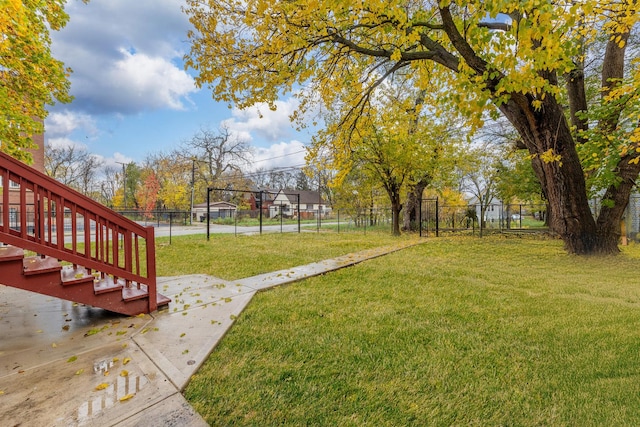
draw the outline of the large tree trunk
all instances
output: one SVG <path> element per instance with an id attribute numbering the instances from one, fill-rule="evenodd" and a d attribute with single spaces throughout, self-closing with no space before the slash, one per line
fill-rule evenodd
<path id="1" fill-rule="evenodd" d="M 608 189 L 606 197 L 613 203 L 612 207 L 604 206 L 596 224 L 588 203 L 584 174 L 564 111 L 552 94 L 536 98 L 533 94 L 510 93 L 509 101 L 499 105 L 500 109 L 517 130 L 529 152 L 535 157 L 540 158 L 539 168 L 533 167 L 550 204 L 550 228 L 561 236 L 568 251 L 575 254 L 618 253 L 617 240 L 620 232 L 619 225 L 628 200 L 631 182 L 637 178 L 640 168 L 631 162 L 634 158 L 622 159 L 615 173 L 623 182 Z M 485 81 L 486 87 L 494 95 L 498 95 L 498 89 L 504 76 L 476 53 L 459 30 L 448 6 L 440 8 L 443 27 L 455 49 L 470 67 L 481 77 L 489 73 L 490 78 Z M 603 97 L 613 88 L 624 74 L 624 58 L 626 43 L 629 31 L 610 38 L 607 44 L 603 65 L 602 79 Z M 587 123 L 576 114 L 586 109 L 582 66 L 568 78 L 568 93 L 571 98 L 570 113 L 577 129 L 588 129 Z M 459 68 L 459 59 L 445 51 L 438 45 L 427 45 L 437 53 L 435 60 L 456 72 Z M 599 127 L 603 130 L 616 128 L 620 113 L 614 109 L 611 115 L 600 122 Z M 557 76 L 554 71 L 540 71 L 538 75 L 552 85 L 558 85 Z M 540 104 L 538 109 L 533 108 L 534 102 Z"/>
<path id="2" fill-rule="evenodd" d="M 547 96 L 539 110 L 530 108 L 532 100 L 523 95 L 513 95 L 510 101 L 499 107 L 519 132 L 530 153 L 538 158 L 545 153 L 560 157 L 556 160 L 542 159 L 534 169 L 551 206 L 550 228 L 562 238 L 568 252 L 577 254 L 610 253 L 618 253 L 617 240 L 622 212 L 612 212 L 598 227 L 588 204 L 585 180 L 574 142 L 564 112 L 552 96 Z"/>
<path id="3" fill-rule="evenodd" d="M 588 203 L 584 174 L 579 161 L 574 140 L 570 132 L 566 117 L 561 107 L 552 96 L 545 97 L 540 111 L 531 109 L 531 97 L 516 95 L 500 109 L 514 125 L 522 137 L 530 153 L 538 157 L 549 150 L 560 155 L 560 161 L 540 162 L 534 167 L 550 205 L 550 227 L 563 238 L 566 248 L 570 253 L 583 254 L 599 253 L 604 254 L 617 253 L 620 234 L 620 225 L 631 192 L 640 171 L 636 151 L 621 158 L 615 172 L 620 181 L 609 187 L 603 197 L 603 204 L 596 222 Z M 624 76 L 624 61 L 626 42 L 629 36 L 627 32 L 611 38 L 607 44 L 602 73 L 602 100 Z M 587 110 L 582 63 L 569 75 L 567 83 L 572 124 L 579 130 L 589 129 L 586 119 L 579 116 L 578 112 Z M 608 115 L 601 118 L 598 126 L 605 135 L 618 126 L 622 106 L 613 106 Z M 553 83 L 557 83 L 554 73 L 548 73 L 544 78 Z M 578 133 L 578 143 L 585 143 L 582 134 Z M 620 44 L 618 38 L 625 42 Z"/>
<path id="4" fill-rule="evenodd" d="M 413 231 L 418 230 L 419 214 L 419 207 L 422 197 L 423 192 L 429 181 L 428 179 L 422 179 L 414 185 L 409 188 L 406 199 L 403 214 L 403 231 Z"/>
<path id="5" fill-rule="evenodd" d="M 384 186 L 388 196 L 391 204 L 392 216 L 392 234 L 397 236 L 400 235 L 400 213 L 403 207 L 401 203 L 400 190 L 402 184 L 395 182 L 394 183 L 387 182 Z"/>
<path id="6" fill-rule="evenodd" d="M 405 203 L 405 208 L 403 212 L 403 222 L 402 231 L 411 231 L 416 229 L 418 220 L 418 215 L 417 215 L 419 200 L 414 191 L 414 189 L 410 189 L 407 193 L 407 197 Z"/>
<path id="7" fill-rule="evenodd" d="M 640 171 L 640 164 L 631 160 L 637 155 L 634 154 L 624 157 L 618 165 L 618 177 L 621 179 L 618 185 L 609 187 L 603 197 L 603 201 L 609 201 L 609 203 L 604 202 L 601 208 L 596 222 L 597 226 L 597 230 L 601 240 L 610 240 L 609 244 L 617 246 L 621 233 L 621 229 L 620 225 L 629 200 L 630 194 L 634 187 Z"/>
<path id="8" fill-rule="evenodd" d="M 400 213 L 402 209 L 402 205 L 400 201 L 400 194 L 398 190 L 392 194 L 389 194 L 391 202 L 392 216 L 392 234 L 396 236 L 400 235 Z"/>

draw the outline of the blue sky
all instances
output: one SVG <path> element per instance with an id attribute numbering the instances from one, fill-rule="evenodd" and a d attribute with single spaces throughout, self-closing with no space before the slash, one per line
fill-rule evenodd
<path id="1" fill-rule="evenodd" d="M 287 116 L 295 109 L 296 103 L 293 98 L 282 98 L 276 112 L 260 107 L 261 119 L 257 108 L 241 111 L 212 100 L 210 90 L 195 88 L 192 70 L 184 70 L 182 57 L 189 49 L 186 33 L 190 26 L 187 17 L 181 10 L 184 0 L 91 0 L 87 5 L 78 0 L 70 0 L 67 5 L 70 21 L 62 31 L 52 33 L 52 50 L 55 56 L 74 70 L 70 77 L 73 103 L 51 106 L 45 125 L 45 142 L 53 146 L 78 145 L 103 158 L 107 164 L 126 161 L 142 162 L 147 154 L 162 151 L 169 151 L 190 138 L 202 128 L 214 130 L 224 125 L 236 135 L 248 141 L 254 149 L 256 165 L 267 169 L 304 164 L 304 145 L 310 141 L 310 134 L 295 132 Z"/>

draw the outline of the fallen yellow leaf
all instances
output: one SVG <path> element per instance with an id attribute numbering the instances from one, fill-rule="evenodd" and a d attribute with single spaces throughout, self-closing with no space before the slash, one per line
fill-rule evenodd
<path id="1" fill-rule="evenodd" d="M 81 375 L 84 371 L 84 369 L 80 369 L 74 373 L 76 374 L 74 375 Z"/>
<path id="2" fill-rule="evenodd" d="M 132 398 L 133 396 L 134 398 L 134 394 L 128 394 L 124 396 L 119 399 L 120 402 L 123 402 Z"/>
<path id="3" fill-rule="evenodd" d="M 123 365 L 124 365 L 128 364 L 131 360 L 131 358 L 127 357 L 123 359 Z"/>
<path id="4" fill-rule="evenodd" d="M 96 392 L 97 391 L 102 390 L 107 388 L 110 385 L 107 383 L 102 383 L 95 387 Z"/>
<path id="5" fill-rule="evenodd" d="M 127 377 L 129 373 L 128 372 L 127 370 L 122 370 L 120 374 L 121 377 Z"/>

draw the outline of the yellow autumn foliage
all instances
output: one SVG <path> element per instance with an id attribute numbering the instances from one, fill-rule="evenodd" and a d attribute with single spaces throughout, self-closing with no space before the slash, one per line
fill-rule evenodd
<path id="1" fill-rule="evenodd" d="M 433 123 L 453 110 L 459 113 L 470 131 L 482 127 L 487 117 L 505 116 L 518 132 L 521 143 L 540 167 L 535 169 L 551 208 L 560 217 L 580 217 L 581 221 L 568 227 L 566 223 L 552 221 L 550 226 L 564 238 L 567 249 L 579 253 L 614 253 L 614 238 L 607 239 L 595 229 L 613 230 L 617 227 L 593 220 L 588 201 L 592 189 L 609 191 L 607 199 L 628 200 L 627 187 L 616 186 L 622 180 L 636 180 L 640 168 L 630 167 L 638 156 L 634 117 L 640 109 L 637 49 L 625 49 L 635 38 L 640 17 L 640 3 L 636 1 L 444 0 L 389 1 L 373 0 L 314 0 L 311 8 L 307 0 L 187 0 L 185 10 L 194 28 L 188 33 L 192 48 L 185 58 L 185 65 L 197 71 L 196 84 L 211 89 L 213 98 L 241 108 L 264 102 L 274 109 L 278 98 L 291 93 L 301 101 L 293 117 L 301 128 L 307 124 L 309 113 L 320 114 L 328 125 L 322 136 L 328 141 L 310 157 L 330 157 L 339 171 L 338 180 L 346 177 L 355 160 L 353 155 L 371 131 L 366 122 L 373 116 L 389 130 L 394 118 L 378 116 L 378 96 L 392 87 L 405 91 L 395 112 L 404 113 L 413 94 L 425 92 L 424 106 L 434 115 Z M 403 129 L 391 130 L 395 141 L 409 141 L 398 133 Z M 606 221 L 617 222 L 621 213 L 617 209 Z M 575 236 L 593 236 L 586 245 Z M 613 142 L 604 137 L 616 133 Z M 571 111 L 567 104 L 580 109 Z"/>
<path id="2" fill-rule="evenodd" d="M 0 90 L 0 142 L 0 150 L 22 160 L 31 161 L 31 154 L 24 149 L 33 148 L 32 135 L 43 132 L 43 121 L 47 114 L 45 106 L 56 102 L 70 102 L 68 77 L 70 70 L 52 56 L 50 49 L 50 31 L 58 30 L 66 24 L 68 17 L 64 10 L 65 0 L 54 0 L 35 2 L 27 2 L 15 0 L 4 0 L 0 3 L 2 11 L 0 15 Z"/>

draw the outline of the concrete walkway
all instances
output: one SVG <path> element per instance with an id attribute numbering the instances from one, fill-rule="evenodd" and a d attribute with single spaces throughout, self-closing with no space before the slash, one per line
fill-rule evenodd
<path id="1" fill-rule="evenodd" d="M 405 248 L 413 242 L 359 252 L 332 259 L 235 281 L 227 281 L 204 275 L 193 275 L 158 279 L 158 291 L 173 299 L 168 308 L 156 313 L 134 317 L 124 317 L 106 311 L 0 285 L 0 426 L 207 426 L 206 422 L 190 407 L 181 393 L 191 377 L 199 368 L 239 315 L 258 291 L 293 282 L 348 266 Z"/>

